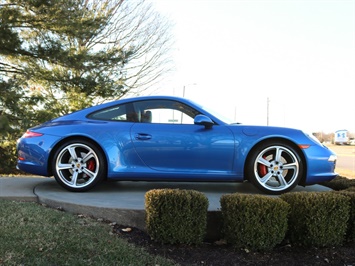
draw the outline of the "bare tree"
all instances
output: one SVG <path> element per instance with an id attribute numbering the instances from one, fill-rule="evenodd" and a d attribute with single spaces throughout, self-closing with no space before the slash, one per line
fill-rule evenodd
<path id="1" fill-rule="evenodd" d="M 154 8 L 152 4 L 144 0 L 127 1 L 119 0 L 93 0 L 85 2 L 86 8 L 94 10 L 100 10 L 100 13 L 105 13 L 108 18 L 107 23 L 101 32 L 88 41 L 87 48 L 104 47 L 109 50 L 117 49 L 123 51 L 122 55 L 123 59 L 120 68 L 112 68 L 110 75 L 116 75 L 118 74 L 123 76 L 124 84 L 128 89 L 130 94 L 134 94 L 139 93 L 159 82 L 164 75 L 171 70 L 173 66 L 170 55 L 170 50 L 172 45 L 173 39 L 170 34 L 171 24 L 167 19 L 159 14 Z"/>
<path id="2" fill-rule="evenodd" d="M 169 56 L 172 40 L 169 31 L 171 27 L 170 22 L 156 11 L 151 3 L 144 0 L 125 1 L 121 0 L 66 0 L 44 1 L 20 0 L 0 0 L 0 36 L 8 36 L 0 39 L 0 78 L 5 84 L 9 80 L 16 80 L 19 89 L 28 97 L 35 96 L 36 102 L 35 111 L 42 112 L 41 117 L 46 118 L 59 115 L 89 106 L 93 104 L 122 97 L 128 94 L 136 94 L 154 85 L 173 67 Z"/>

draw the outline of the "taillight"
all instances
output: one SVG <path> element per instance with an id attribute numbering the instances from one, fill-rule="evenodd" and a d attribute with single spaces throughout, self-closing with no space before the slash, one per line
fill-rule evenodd
<path id="1" fill-rule="evenodd" d="M 23 135 L 22 138 L 26 138 L 39 137 L 43 135 L 42 133 L 39 133 L 27 130 Z"/>

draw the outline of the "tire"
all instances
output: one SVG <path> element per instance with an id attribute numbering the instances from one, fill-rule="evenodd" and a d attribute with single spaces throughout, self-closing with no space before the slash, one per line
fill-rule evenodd
<path id="1" fill-rule="evenodd" d="M 276 142 L 271 144 L 267 143 L 263 143 L 252 150 L 246 165 L 246 174 L 249 180 L 260 190 L 268 194 L 276 195 L 288 192 L 298 185 L 303 175 L 304 165 L 299 153 L 291 146 L 283 142 Z"/>
<path id="2" fill-rule="evenodd" d="M 91 189 L 103 180 L 106 174 L 105 158 L 104 155 L 98 147 L 90 142 L 83 140 L 71 140 L 60 146 L 56 151 L 53 158 L 52 165 L 53 173 L 56 180 L 61 186 L 70 191 L 77 192 L 83 192 Z"/>

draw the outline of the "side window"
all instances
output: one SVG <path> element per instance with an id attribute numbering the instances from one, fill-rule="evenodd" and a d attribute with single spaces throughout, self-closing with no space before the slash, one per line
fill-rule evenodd
<path id="1" fill-rule="evenodd" d="M 136 110 L 135 106 L 131 103 L 127 103 L 129 104 L 125 104 L 108 108 L 106 109 L 100 110 L 89 115 L 88 118 L 100 120 L 116 121 L 129 122 L 140 122 L 141 118 L 140 110 Z"/>
<path id="2" fill-rule="evenodd" d="M 147 100 L 133 103 L 129 103 L 115 106 L 94 112 L 89 115 L 88 118 L 100 120 L 113 121 L 130 122 L 153 123 L 176 124 L 194 124 L 194 118 L 199 112 L 189 106 L 177 101 L 167 100 Z"/>
<path id="3" fill-rule="evenodd" d="M 176 124 L 194 124 L 194 118 L 199 112 L 182 103 L 176 101 L 168 100 L 152 100 L 139 102 L 138 101 L 137 105 L 141 111 L 141 122 L 146 123 L 153 123 Z"/>
<path id="4" fill-rule="evenodd" d="M 170 124 L 193 124 L 194 122 L 194 118 L 178 110 L 165 108 L 155 108 L 157 109 L 152 109 L 146 110 L 143 114 L 142 112 L 142 118 L 143 118 L 141 122 L 159 123 Z M 150 117 L 149 118 L 145 120 L 144 118 L 146 114 Z"/>

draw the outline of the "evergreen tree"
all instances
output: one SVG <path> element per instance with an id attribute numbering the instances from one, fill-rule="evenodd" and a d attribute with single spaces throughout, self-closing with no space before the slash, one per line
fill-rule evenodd
<path id="1" fill-rule="evenodd" d="M 74 111 L 102 101 L 121 97 L 139 86 L 143 89 L 159 77 L 166 69 L 166 52 L 169 48 L 168 24 L 153 10 L 151 5 L 147 4 L 142 0 L 129 4 L 121 0 L 13 0 L 7 1 L 3 0 L 0 5 L 0 72 L 1 90 L 13 91 L 21 101 L 16 103 L 25 104 L 37 114 L 30 117 L 40 120 Z M 0 113 L 15 108 L 7 106 L 0 109 Z M 0 100 L 3 105 L 9 100 Z M 35 105 L 31 108 L 33 101 Z"/>
<path id="2" fill-rule="evenodd" d="M 129 93 L 136 93 L 147 88 L 159 79 L 170 68 L 169 53 L 171 39 L 169 35 L 170 26 L 167 20 L 159 15 L 150 4 L 143 0 L 128 1 L 118 0 L 0 0 L 0 157 L 1 161 L 15 161 L 15 141 L 23 131 L 30 127 L 55 117 L 105 101 L 120 98 Z M 0 172 L 7 168 L 0 168 Z"/>

